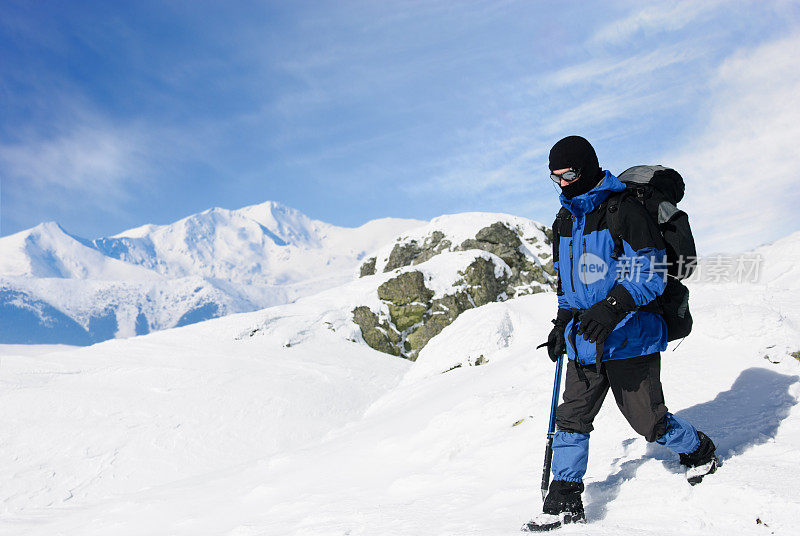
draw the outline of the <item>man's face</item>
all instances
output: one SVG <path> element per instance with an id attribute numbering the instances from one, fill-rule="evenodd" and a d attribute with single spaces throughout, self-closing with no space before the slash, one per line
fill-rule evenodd
<path id="1" fill-rule="evenodd" d="M 580 180 L 580 175 L 579 177 L 572 181 L 567 181 L 562 178 L 560 181 L 560 186 L 563 187 Z M 570 170 L 570 168 L 563 168 L 565 169 L 553 170 L 552 173 L 556 175 L 560 175 Z"/>

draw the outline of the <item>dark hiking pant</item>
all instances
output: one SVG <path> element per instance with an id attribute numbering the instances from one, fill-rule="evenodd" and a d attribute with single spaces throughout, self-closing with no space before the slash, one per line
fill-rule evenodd
<path id="1" fill-rule="evenodd" d="M 582 374 L 578 372 L 575 362 L 569 359 L 567 366 L 566 379 L 563 401 L 558 407 L 556 413 L 556 423 L 560 431 L 589 434 L 593 429 L 593 422 L 602 405 L 607 393 L 610 388 L 620 410 L 633 429 L 651 443 L 666 432 L 666 408 L 660 380 L 660 353 L 655 353 L 644 356 L 603 362 L 599 373 L 596 365 L 581 366 Z"/>
<path id="2" fill-rule="evenodd" d="M 655 353 L 634 358 L 605 361 L 599 369 L 596 365 L 578 366 L 571 360 L 567 363 L 566 384 L 562 402 L 556 410 L 556 422 L 558 430 L 553 439 L 553 457 L 552 468 L 554 481 L 581 482 L 587 468 L 589 447 L 589 434 L 593 429 L 593 422 L 610 388 L 622 413 L 634 430 L 650 442 L 654 441 L 678 453 L 689 453 L 698 448 L 700 441 L 695 428 L 686 420 L 669 413 L 665 405 L 660 379 L 660 353 Z"/>

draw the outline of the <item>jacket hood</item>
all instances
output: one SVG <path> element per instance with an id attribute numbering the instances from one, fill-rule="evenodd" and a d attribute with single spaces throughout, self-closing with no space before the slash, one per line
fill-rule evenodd
<path id="1" fill-rule="evenodd" d="M 605 170 L 605 174 L 598 184 L 587 192 L 576 196 L 570 199 L 561 194 L 560 199 L 561 204 L 574 215 L 583 215 L 592 211 L 608 198 L 611 193 L 625 190 L 626 186 L 616 176 Z"/>

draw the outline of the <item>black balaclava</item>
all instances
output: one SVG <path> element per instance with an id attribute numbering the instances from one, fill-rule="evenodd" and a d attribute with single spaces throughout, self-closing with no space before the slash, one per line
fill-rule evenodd
<path id="1" fill-rule="evenodd" d="M 549 167 L 550 171 L 568 168 L 581 169 L 581 175 L 579 179 L 566 186 L 562 187 L 562 192 L 566 198 L 570 199 L 587 192 L 597 185 L 604 175 L 600 167 L 594 148 L 585 138 L 578 136 L 568 136 L 558 141 L 552 148 L 549 154 Z"/>

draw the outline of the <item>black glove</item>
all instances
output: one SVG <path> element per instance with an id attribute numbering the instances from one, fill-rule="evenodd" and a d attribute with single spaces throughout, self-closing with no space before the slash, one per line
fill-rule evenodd
<path id="1" fill-rule="evenodd" d="M 631 311 L 636 309 L 635 302 L 627 289 L 621 285 L 616 285 L 608 294 L 606 298 L 598 302 L 581 314 L 578 319 L 580 323 L 576 333 L 590 342 L 604 342 L 621 320 Z"/>
<path id="2" fill-rule="evenodd" d="M 558 309 L 557 315 L 556 319 L 552 320 L 554 327 L 548 336 L 547 347 L 549 357 L 553 362 L 557 361 L 558 357 L 566 352 L 566 341 L 564 335 L 564 330 L 569 321 L 572 317 L 572 312 L 567 309 Z"/>

